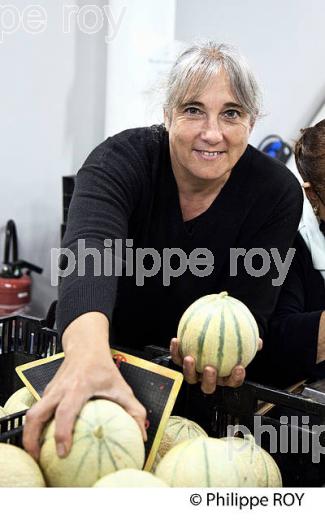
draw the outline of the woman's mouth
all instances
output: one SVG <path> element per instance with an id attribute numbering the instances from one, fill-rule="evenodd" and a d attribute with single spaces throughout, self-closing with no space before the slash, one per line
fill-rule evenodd
<path id="1" fill-rule="evenodd" d="M 222 151 L 211 151 L 213 152 L 202 150 L 197 150 L 195 149 L 194 151 L 199 157 L 204 159 L 207 160 L 214 160 L 221 157 L 226 152 Z"/>

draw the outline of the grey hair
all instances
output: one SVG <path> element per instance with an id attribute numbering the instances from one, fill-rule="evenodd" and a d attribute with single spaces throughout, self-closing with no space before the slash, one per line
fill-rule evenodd
<path id="1" fill-rule="evenodd" d="M 172 110 L 187 102 L 190 96 L 197 96 L 205 87 L 212 77 L 222 69 L 228 74 L 231 90 L 237 101 L 254 122 L 261 112 L 261 92 L 258 84 L 253 74 L 244 57 L 234 48 L 225 44 L 218 44 L 212 41 L 198 43 L 190 47 L 179 55 L 170 71 L 166 84 L 166 91 L 164 109 L 169 120 L 171 120 L 172 114 Z"/>

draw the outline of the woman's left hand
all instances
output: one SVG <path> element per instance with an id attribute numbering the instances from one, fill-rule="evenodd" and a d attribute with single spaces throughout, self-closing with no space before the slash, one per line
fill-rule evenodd
<path id="1" fill-rule="evenodd" d="M 217 385 L 220 386 L 239 387 L 244 382 L 245 376 L 245 368 L 240 365 L 234 367 L 230 375 L 226 377 L 218 377 L 217 370 L 211 366 L 206 366 L 202 374 L 199 374 L 196 370 L 196 365 L 195 360 L 192 356 L 187 356 L 183 359 L 179 352 L 179 340 L 176 338 L 172 338 L 170 345 L 171 356 L 174 363 L 183 367 L 183 372 L 185 380 L 190 384 L 195 384 L 201 381 L 201 389 L 204 394 L 213 394 Z M 259 349 L 262 348 L 262 340 L 260 340 Z"/>

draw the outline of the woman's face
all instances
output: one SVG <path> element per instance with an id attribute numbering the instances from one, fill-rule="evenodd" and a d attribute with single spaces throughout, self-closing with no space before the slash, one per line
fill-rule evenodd
<path id="1" fill-rule="evenodd" d="M 193 99 L 188 99 L 184 105 L 173 109 L 171 121 L 165 116 L 166 127 L 169 132 L 169 139 L 171 159 L 174 175 L 179 181 L 196 185 L 209 181 L 217 185 L 223 185 L 229 177 L 232 169 L 246 149 L 252 126 L 249 116 L 238 103 L 231 92 L 228 76 L 224 71 L 220 71 L 208 84 L 204 91 Z"/>

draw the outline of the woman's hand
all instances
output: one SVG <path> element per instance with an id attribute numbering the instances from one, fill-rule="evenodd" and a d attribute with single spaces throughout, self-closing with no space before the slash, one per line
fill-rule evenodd
<path id="1" fill-rule="evenodd" d="M 57 452 L 60 457 L 67 455 L 71 448 L 73 427 L 79 413 L 84 404 L 92 397 L 105 398 L 115 402 L 121 406 L 135 419 L 141 429 L 143 440 L 147 439 L 145 427 L 146 410 L 135 397 L 132 390 L 121 375 L 112 358 L 108 342 L 96 342 L 94 337 L 90 345 L 89 343 L 92 334 L 87 335 L 89 331 L 89 326 L 82 341 L 66 349 L 64 360 L 57 373 L 46 388 L 43 398 L 27 412 L 23 440 L 24 448 L 37 460 L 39 456 L 40 446 L 40 438 L 45 425 L 54 415 L 55 419 L 55 436 Z M 81 324 L 81 331 L 87 324 L 87 317 Z M 80 321 L 78 331 L 80 333 Z"/>
<path id="2" fill-rule="evenodd" d="M 195 384 L 201 381 L 201 389 L 204 394 L 213 394 L 217 385 L 222 386 L 239 387 L 244 382 L 245 376 L 245 368 L 239 365 L 234 367 L 230 375 L 226 377 L 218 377 L 217 370 L 211 366 L 206 366 L 202 374 L 197 373 L 196 370 L 195 360 L 192 356 L 187 356 L 183 359 L 179 352 L 179 340 L 176 338 L 172 338 L 170 346 L 171 357 L 174 363 L 183 367 L 183 372 L 185 380 L 190 384 Z M 259 344 L 258 351 L 262 348 L 263 341 L 259 338 Z"/>

